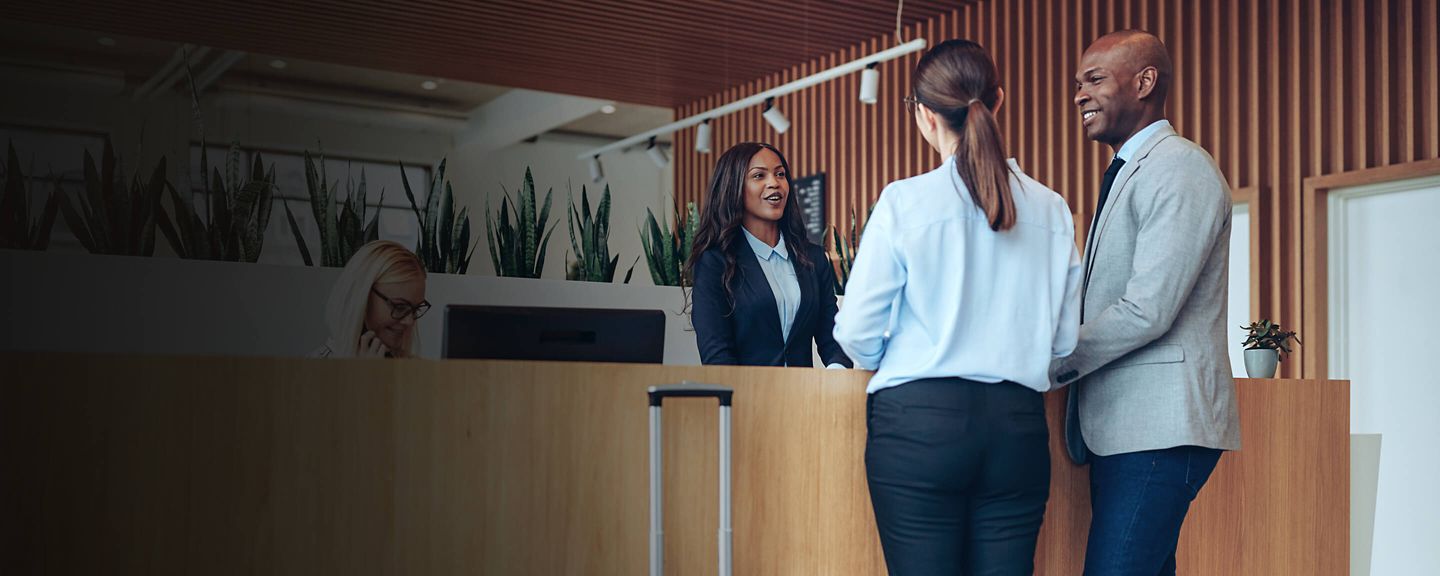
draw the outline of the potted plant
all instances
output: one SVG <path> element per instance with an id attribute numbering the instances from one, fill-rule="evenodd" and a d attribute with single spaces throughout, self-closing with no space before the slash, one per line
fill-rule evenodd
<path id="1" fill-rule="evenodd" d="M 640 232 L 644 252 L 655 286 L 684 286 L 689 284 L 684 277 L 684 267 L 688 258 L 698 224 L 697 208 L 693 202 L 687 202 L 683 212 L 677 208 L 672 223 L 668 224 L 668 229 L 662 229 L 651 211 L 647 208 L 647 216 L 644 229 Z"/>
<path id="2" fill-rule="evenodd" d="M 1295 332 L 1282 330 L 1281 325 L 1265 319 L 1240 326 L 1249 333 L 1242 344 L 1244 348 L 1244 359 L 1247 375 L 1252 378 L 1274 378 L 1278 362 L 1283 361 L 1291 351 L 1289 341 L 1293 339 L 1297 344 L 1301 343 Z"/>
<path id="3" fill-rule="evenodd" d="M 570 238 L 576 261 L 567 266 L 566 280 L 613 283 L 619 255 L 609 257 L 608 237 L 611 201 L 610 189 L 607 183 L 593 219 L 586 189 L 582 184 L 582 204 L 578 212 L 571 196 L 567 215 Z M 623 281 L 628 284 L 632 276 L 635 264 L 633 262 Z"/>
<path id="4" fill-rule="evenodd" d="M 491 257 L 497 276 L 524 278 L 540 278 L 550 237 L 554 230 L 554 225 L 546 228 L 550 213 L 552 190 L 548 190 L 537 217 L 537 197 L 531 171 L 528 166 L 516 201 L 512 203 L 507 190 L 501 189 L 505 193 L 497 214 L 492 214 L 486 205 L 486 233 Z"/>
<path id="5" fill-rule="evenodd" d="M 842 236 L 840 229 L 836 226 L 829 227 L 834 242 L 826 252 L 830 254 L 836 269 L 834 290 L 837 296 L 843 297 L 850 272 L 865 224 L 858 221 L 856 214 L 852 208 L 848 235 Z M 867 221 L 875 208 L 875 204 L 871 203 L 867 211 Z"/>
<path id="6" fill-rule="evenodd" d="M 402 182 L 407 197 L 417 218 L 420 234 L 420 240 L 415 252 L 430 273 L 466 274 L 474 249 L 478 246 L 479 240 L 472 244 L 468 207 L 463 207 L 456 214 L 452 184 L 445 180 L 446 159 L 442 158 L 434 175 L 422 209 L 418 203 L 405 174 L 405 164 L 400 163 Z"/>
<path id="7" fill-rule="evenodd" d="M 336 211 L 339 181 L 330 182 L 326 172 L 323 148 L 316 163 L 307 150 L 304 154 L 307 189 L 314 218 L 319 228 L 320 250 L 320 265 L 328 267 L 344 267 L 351 256 L 364 244 L 378 239 L 380 210 L 378 206 L 383 204 L 384 194 L 383 187 L 373 215 L 368 212 L 366 177 L 362 167 L 357 189 L 347 178 L 347 196 Z M 306 266 L 314 266 L 315 262 L 304 239 L 299 226 L 288 206 L 288 201 L 281 200 L 288 222 Z"/>
<path id="8" fill-rule="evenodd" d="M 54 188 L 47 198 L 38 219 L 32 217 L 32 201 L 27 178 L 23 172 L 18 155 L 12 143 L 8 147 L 7 164 L 0 164 L 0 178 L 4 183 L 0 193 L 0 248 L 32 250 L 46 250 L 50 241 L 51 232 L 58 210 L 57 199 L 63 196 L 58 177 L 54 179 Z"/>

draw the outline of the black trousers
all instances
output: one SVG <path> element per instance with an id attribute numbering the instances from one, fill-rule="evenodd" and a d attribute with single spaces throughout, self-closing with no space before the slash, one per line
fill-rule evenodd
<path id="1" fill-rule="evenodd" d="M 994 384 L 950 378 L 920 380 L 876 392 L 867 399 L 867 442 L 865 458 L 869 489 L 887 566 L 891 575 L 1032 575 L 1036 542 L 1049 494 L 1050 466 L 1048 432 L 1042 394 L 1012 382 Z"/>

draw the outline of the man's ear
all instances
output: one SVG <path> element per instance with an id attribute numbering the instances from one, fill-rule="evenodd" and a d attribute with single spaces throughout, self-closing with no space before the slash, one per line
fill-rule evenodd
<path id="1" fill-rule="evenodd" d="M 1151 66 L 1143 69 L 1135 76 L 1135 81 L 1137 85 L 1137 94 L 1139 99 L 1144 100 L 1150 97 L 1155 90 L 1158 82 L 1158 71 L 1155 67 Z"/>

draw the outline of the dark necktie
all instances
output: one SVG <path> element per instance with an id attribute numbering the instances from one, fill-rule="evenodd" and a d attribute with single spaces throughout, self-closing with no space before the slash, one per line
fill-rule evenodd
<path id="1" fill-rule="evenodd" d="M 1077 374 L 1073 369 L 1057 376 L 1060 383 L 1071 383 L 1066 392 L 1065 442 L 1067 451 L 1075 463 L 1083 465 L 1089 461 L 1089 451 L 1083 440 L 1080 428 L 1078 409 L 1080 382 L 1075 380 Z M 1100 222 L 1100 216 L 1114 182 L 1125 161 L 1116 156 L 1112 161 L 1104 175 L 1097 207 L 1088 235 L 1093 239 Z M 1088 289 L 1089 280 L 1094 261 L 1092 254 L 1087 254 L 1088 263 L 1085 271 L 1084 288 Z M 1085 320 L 1085 297 L 1082 290 L 1080 315 L 1082 325 Z M 1087 249 L 1093 251 L 1096 247 L 1092 244 Z"/>
<path id="2" fill-rule="evenodd" d="M 1089 231 L 1088 236 L 1093 239 L 1099 226 L 1101 214 L 1117 175 L 1126 161 L 1117 156 L 1112 161 L 1103 177 L 1099 200 Z M 1094 261 L 1093 255 L 1087 254 L 1087 259 L 1089 263 L 1086 268 L 1083 287 L 1088 288 L 1090 274 Z M 1082 292 L 1081 313 L 1081 323 L 1085 322 L 1085 309 Z M 1087 248 L 1092 251 L 1096 248 L 1092 243 Z"/>
<path id="3" fill-rule="evenodd" d="M 1100 216 L 1116 177 L 1126 161 L 1116 156 L 1112 161 L 1104 174 L 1098 203 L 1091 227 L 1091 237 L 1100 222 Z"/>

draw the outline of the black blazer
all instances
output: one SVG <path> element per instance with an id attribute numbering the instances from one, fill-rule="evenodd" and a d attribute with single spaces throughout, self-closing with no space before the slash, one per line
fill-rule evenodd
<path id="1" fill-rule="evenodd" d="M 815 342 L 821 358 L 826 364 L 837 363 L 851 368 L 851 362 L 833 337 L 834 319 L 837 309 L 834 287 L 834 272 L 821 247 L 805 241 L 803 248 L 807 251 L 814 266 L 808 273 L 801 269 L 793 253 L 790 259 L 796 270 L 802 298 L 787 342 L 783 341 L 777 303 L 761 267 L 748 243 L 741 241 L 735 247 L 737 270 L 732 280 L 735 303 L 732 309 L 722 282 L 726 261 L 717 247 L 703 253 L 693 267 L 692 319 L 702 364 L 812 367 L 811 341 Z"/>

